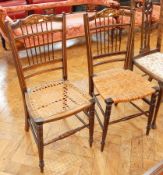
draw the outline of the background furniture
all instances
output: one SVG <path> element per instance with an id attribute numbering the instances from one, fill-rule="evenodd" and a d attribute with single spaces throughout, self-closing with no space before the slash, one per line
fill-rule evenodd
<path id="1" fill-rule="evenodd" d="M 100 0 L 102 1 L 95 0 L 91 1 L 85 0 L 86 1 L 81 0 L 75 1 L 77 0 L 68 0 L 66 1 L 52 2 L 37 4 L 32 4 L 19 6 L 5 7 L 1 7 L 0 5 L 0 31 L 2 38 L 2 43 L 4 48 L 6 48 L 5 41 L 9 42 L 8 41 L 8 35 L 7 35 L 4 23 L 5 23 L 5 20 L 11 21 L 13 20 L 9 18 L 8 13 L 14 12 L 15 13 L 20 11 L 24 11 L 29 12 L 37 10 L 42 10 L 46 11 L 47 9 L 48 15 L 50 12 L 53 13 L 53 9 L 52 11 L 50 10 L 49 12 L 49 9 L 52 9 L 65 6 L 69 6 L 70 7 L 78 5 L 83 5 L 81 4 L 88 5 L 104 5 L 109 7 L 112 6 L 116 7 L 120 5 L 116 2 L 111 0 Z M 69 39 L 84 36 L 83 14 L 84 13 L 77 13 L 75 14 L 71 14 L 67 15 L 67 19 L 66 30 L 67 35 L 66 38 Z M 19 32 L 17 30 L 17 36 Z"/>
<path id="2" fill-rule="evenodd" d="M 71 11 L 72 6 L 71 8 L 71 6 L 59 6 L 61 7 L 56 7 L 55 9 L 55 7 L 51 9 L 52 10 L 54 14 L 59 14 L 63 12 L 68 13 L 72 12 Z M 38 4 L 42 3 L 55 2 L 66 1 L 64 0 L 30 0 L 30 4 Z M 33 13 L 37 14 L 35 13 L 43 14 L 48 13 L 48 11 L 41 9 L 37 10 L 33 10 L 35 11 Z M 50 11 L 50 9 L 48 10 Z"/>
<path id="3" fill-rule="evenodd" d="M 25 128 L 27 132 L 30 126 L 35 140 L 38 147 L 39 158 L 41 173 L 44 169 L 44 146 L 65 138 L 79 131 L 84 128 L 89 128 L 89 142 L 91 147 L 93 140 L 94 116 L 94 102 L 90 96 L 82 92 L 67 80 L 67 64 L 66 41 L 66 19 L 64 14 L 63 17 L 57 17 L 54 15 L 45 16 L 41 15 L 32 15 L 29 17 L 18 21 L 13 24 L 6 22 L 6 28 L 9 35 L 9 39 L 18 76 L 23 98 L 25 112 L 26 116 L 25 121 Z M 74 129 L 63 133 L 55 138 L 47 139 L 43 134 L 45 124 L 58 121 L 72 116 L 80 121 L 82 125 L 77 127 Z M 44 81 L 44 83 L 37 83 L 37 85 L 31 87 L 27 86 L 27 80 L 32 83 L 32 77 L 51 72 L 51 71 L 55 71 L 55 73 L 52 81 Z M 61 36 L 62 49 L 58 52 L 55 47 L 55 36 L 59 32 Z M 85 121 L 76 114 L 83 112 L 82 116 L 85 114 L 89 119 Z M 18 52 L 22 50 L 26 52 L 23 60 Z M 55 75 L 61 75 L 62 79 L 58 81 L 54 81 Z M 17 30 L 21 30 L 21 37 L 20 35 L 16 37 L 13 34 Z M 24 44 L 19 45 L 20 41 Z M 57 23 L 60 25 L 53 25 Z"/>
<path id="4" fill-rule="evenodd" d="M 139 116 L 144 115 L 148 118 L 147 122 L 147 126 L 146 135 L 148 135 L 151 127 L 151 123 L 153 118 L 155 109 L 156 101 L 158 94 L 158 89 L 153 89 L 153 84 L 148 81 L 138 74 L 129 70 L 128 69 L 128 63 L 131 59 L 133 47 L 134 23 L 134 11 L 119 9 L 121 10 L 111 9 L 107 9 L 100 12 L 99 11 L 96 15 L 89 17 L 86 14 L 84 20 L 86 34 L 87 52 L 88 65 L 89 79 L 89 92 L 95 99 L 100 111 L 104 118 L 101 120 L 97 112 L 96 113 L 97 118 L 102 129 L 101 151 L 103 152 L 108 128 L 108 125 L 131 119 Z M 139 112 L 119 119 L 113 119 L 113 121 L 110 121 L 111 112 L 113 104 L 125 103 L 130 102 Z M 143 109 L 137 105 L 136 100 L 142 100 L 149 106 L 149 110 Z M 123 60 L 124 64 L 122 69 L 113 66 L 113 62 L 121 62 Z M 105 109 L 103 109 L 99 99 L 103 98 L 102 99 L 105 104 Z M 95 26 L 90 25 L 95 20 Z M 92 34 L 95 42 L 94 43 L 91 39 Z M 129 17 L 124 21 L 124 16 Z M 112 63 L 112 67 L 109 67 L 109 63 Z M 151 96 L 150 100 L 146 99 Z M 98 20 L 100 23 L 96 24 Z M 99 67 L 102 65 L 104 67 Z M 95 89 L 97 92 L 96 94 Z"/>
<path id="5" fill-rule="evenodd" d="M 2 2 L 1 0 L 0 5 L 0 6 L 5 7 L 18 6 L 22 5 L 26 5 L 27 3 L 27 1 L 25 0 L 6 0 L 8 1 L 4 1 Z M 17 19 L 26 17 L 28 14 L 24 9 L 23 11 L 13 12 L 10 13 L 9 11 L 8 16 L 12 18 L 13 19 Z"/>
<path id="6" fill-rule="evenodd" d="M 152 25 L 152 16 L 151 18 L 153 11 L 153 4 L 151 0 L 145 0 L 143 4 L 142 27 L 141 25 L 141 44 L 140 51 L 138 55 L 134 57 L 131 67 L 133 67 L 133 65 L 137 66 L 139 68 L 148 75 L 149 75 L 151 79 L 154 79 L 158 81 L 160 88 L 160 93 L 158 101 L 154 119 L 152 125 L 153 128 L 157 127 L 156 126 L 156 118 L 159 108 L 161 101 L 163 90 L 163 54 L 160 52 L 161 48 L 162 32 L 161 21 L 158 22 L 157 39 L 156 43 L 153 48 L 153 43 L 151 43 L 151 40 L 152 34 L 151 34 L 153 26 Z M 162 12 L 162 10 L 159 11 Z M 161 15 L 160 18 L 161 20 Z"/>

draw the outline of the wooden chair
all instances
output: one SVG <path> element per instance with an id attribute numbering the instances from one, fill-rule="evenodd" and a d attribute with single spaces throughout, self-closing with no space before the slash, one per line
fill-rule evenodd
<path id="1" fill-rule="evenodd" d="M 27 132 L 30 126 L 35 139 L 36 143 L 38 147 L 39 157 L 39 165 L 42 173 L 44 169 L 44 161 L 43 157 L 44 151 L 44 146 L 57 141 L 65 138 L 79 131 L 84 128 L 89 128 L 89 132 L 90 138 L 89 137 L 90 146 L 92 146 L 93 139 L 94 117 L 94 103 L 91 97 L 82 92 L 78 89 L 70 82 L 67 79 L 67 58 L 66 49 L 65 26 L 66 22 L 65 19 L 65 15 L 58 17 L 54 15 L 32 15 L 24 19 L 18 21 L 10 25 L 10 23 L 6 22 L 6 29 L 8 34 L 18 76 L 23 98 L 25 111 L 25 129 Z M 50 122 L 53 122 L 70 117 L 70 116 L 74 116 L 79 119 L 82 123 L 82 125 L 59 136 L 51 140 L 43 139 L 43 125 Z M 61 71 L 63 79 L 58 81 L 49 81 L 30 88 L 27 85 L 27 80 L 31 82 L 31 78 L 37 75 L 51 71 L 60 71 Z M 53 40 L 59 31 L 62 38 L 62 47 L 60 55 L 56 50 Z M 89 122 L 84 121 L 81 117 L 77 114 L 82 111 L 88 116 Z M 16 30 L 20 30 L 22 34 L 16 37 L 15 38 L 13 34 Z M 23 49 L 26 53 L 26 58 L 21 58 L 20 53 Z M 24 47 L 20 47 L 19 43 L 20 41 L 24 43 Z"/>
<path id="2" fill-rule="evenodd" d="M 154 40 L 151 40 L 153 28 L 152 21 L 153 6 L 153 2 L 150 0 L 144 0 L 142 4 L 143 12 L 142 16 L 141 35 L 141 45 L 139 54 L 136 56 L 134 56 L 133 60 L 131 63 L 131 69 L 133 69 L 133 65 L 137 66 L 139 68 L 148 75 L 150 76 L 149 80 L 150 80 L 154 79 L 158 81 L 160 88 L 160 92 L 156 109 L 155 115 L 152 123 L 152 127 L 153 129 L 156 128 L 156 119 L 159 108 L 161 102 L 161 98 L 163 93 L 163 53 L 160 52 L 161 48 L 162 33 L 161 24 L 161 16 L 160 14 L 160 19 L 158 24 L 157 33 L 157 39 L 156 44 L 153 49 L 153 44 Z M 162 13 L 163 9 L 161 4 L 161 8 L 160 12 Z"/>
<path id="3" fill-rule="evenodd" d="M 87 48 L 88 67 L 89 75 L 89 93 L 94 97 L 99 108 L 104 118 L 103 124 L 97 112 L 96 113 L 97 118 L 101 127 L 103 131 L 102 135 L 101 148 L 103 152 L 108 128 L 108 125 L 134 118 L 143 115 L 148 117 L 146 134 L 148 135 L 151 127 L 151 123 L 155 107 L 156 99 L 158 95 L 158 89 L 153 88 L 152 84 L 139 75 L 132 71 L 128 70 L 128 63 L 131 58 L 132 52 L 133 31 L 134 23 L 134 10 L 128 10 L 122 9 L 118 10 L 112 9 L 107 9 L 96 13 L 96 15 L 89 17 L 86 13 L 84 16 L 86 38 Z M 110 120 L 111 109 L 113 104 L 121 103 L 122 102 L 129 102 L 140 111 L 135 114 L 111 121 Z M 144 110 L 142 109 L 132 101 L 141 99 L 149 105 L 149 110 Z M 116 68 L 111 68 L 105 67 L 110 63 L 117 62 L 124 61 L 124 69 Z M 101 104 L 98 98 L 100 97 L 104 100 L 106 107 L 104 111 Z M 123 16 L 128 16 L 128 21 L 123 21 Z M 91 24 L 94 20 L 96 25 L 91 28 Z M 147 99 L 148 96 L 152 96 L 150 100 Z M 97 92 L 96 94 L 94 91 L 94 86 Z M 91 37 L 96 41 L 94 43 Z M 101 23 L 97 23 L 97 21 L 101 21 Z M 104 68 L 107 69 L 104 72 Z"/>

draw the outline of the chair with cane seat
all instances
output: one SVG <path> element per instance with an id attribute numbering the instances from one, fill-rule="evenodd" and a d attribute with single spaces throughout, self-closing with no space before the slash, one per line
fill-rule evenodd
<path id="1" fill-rule="evenodd" d="M 96 115 L 102 130 L 101 152 L 102 150 L 103 152 L 108 128 L 108 125 L 122 121 L 128 120 L 139 116 L 144 115 L 148 117 L 146 134 L 148 135 L 150 130 L 157 97 L 158 95 L 158 88 L 153 88 L 152 83 L 146 80 L 138 74 L 128 69 L 128 64 L 130 61 L 132 53 L 132 48 L 134 21 L 134 10 L 116 9 L 105 9 L 102 11 L 97 13 L 93 16 L 89 17 L 86 13 L 84 17 L 87 48 L 88 67 L 89 75 L 89 93 L 94 97 L 97 104 L 104 118 L 104 122 L 102 122 L 97 111 Z M 129 102 L 140 111 L 135 114 L 111 121 L 110 120 L 111 110 L 113 104 L 121 103 L 124 102 Z M 149 110 L 144 110 L 137 106 L 134 101 L 139 99 L 143 99 L 142 100 L 149 105 Z M 119 61 L 124 61 L 124 68 L 109 68 L 109 63 L 117 62 L 117 65 Z M 100 96 L 106 104 L 105 111 L 98 98 Z M 95 26 L 91 28 L 91 23 L 95 20 Z M 124 17 L 125 16 L 129 19 L 124 21 Z M 149 95 L 151 98 L 149 101 L 147 98 Z M 94 92 L 94 88 L 98 92 L 96 93 Z"/>
<path id="2" fill-rule="evenodd" d="M 64 14 L 60 16 L 50 15 L 32 15 L 24 19 L 12 23 L 6 22 L 6 27 L 8 34 L 18 76 L 23 98 L 26 116 L 25 119 L 25 128 L 27 132 L 30 126 L 38 147 L 39 157 L 39 165 L 42 173 L 44 169 L 44 146 L 65 138 L 79 131 L 84 128 L 89 128 L 89 132 L 90 138 L 89 137 L 90 146 L 92 146 L 93 138 L 94 116 L 94 102 L 91 97 L 80 90 L 67 80 L 67 62 L 65 29 L 66 23 L 65 16 Z M 82 125 L 76 128 L 66 132 L 53 139 L 43 139 L 43 128 L 44 124 L 64 119 L 70 117 L 74 116 L 82 122 Z M 60 71 L 63 75 L 61 80 L 57 81 L 47 81 L 33 87 L 27 86 L 27 79 L 32 83 L 31 78 L 37 75 L 38 76 L 44 73 L 48 73 L 51 71 Z M 56 50 L 54 41 L 57 33 L 60 33 L 62 48 L 59 53 Z M 77 113 L 82 112 L 89 118 L 88 122 L 84 121 Z M 13 34 L 17 29 L 21 35 L 17 36 Z M 20 52 L 25 51 L 25 55 L 22 59 Z"/>

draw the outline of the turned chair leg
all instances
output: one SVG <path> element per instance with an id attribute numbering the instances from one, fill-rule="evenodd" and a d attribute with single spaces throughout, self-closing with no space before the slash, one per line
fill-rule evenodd
<path id="1" fill-rule="evenodd" d="M 161 102 L 163 91 L 163 87 L 162 84 L 160 87 L 160 91 L 158 96 L 158 100 L 157 100 L 155 112 L 153 121 L 152 122 L 152 126 L 151 124 L 152 128 L 152 129 L 156 129 L 156 122 L 157 116 Z"/>
<path id="2" fill-rule="evenodd" d="M 26 104 L 24 102 L 24 106 L 25 116 L 25 131 L 28 132 L 29 130 L 29 115 Z"/>
<path id="3" fill-rule="evenodd" d="M 151 100 L 150 104 L 151 102 L 150 106 L 148 119 L 147 126 L 146 135 L 150 135 L 149 134 L 151 128 L 151 124 L 154 114 L 155 110 L 155 106 L 156 102 L 157 92 L 153 93 L 155 94 L 152 94 Z"/>
<path id="4" fill-rule="evenodd" d="M 29 114 L 26 108 L 25 111 L 26 109 L 25 114 L 25 131 L 28 132 L 29 130 Z"/>
<path id="5" fill-rule="evenodd" d="M 95 110 L 94 112 L 95 108 L 95 104 L 94 102 L 90 108 L 89 117 L 89 141 L 90 147 L 92 147 L 93 141 L 94 126 L 94 114 Z"/>
<path id="6" fill-rule="evenodd" d="M 106 101 L 106 107 L 104 119 L 103 131 L 102 135 L 101 148 L 102 153 L 103 152 L 105 144 L 106 137 L 109 123 L 111 111 L 112 103 L 113 105 L 112 99 L 111 101 L 110 99 Z"/>
<path id="7" fill-rule="evenodd" d="M 38 124 L 37 127 L 37 131 L 38 135 L 37 133 L 38 137 L 38 146 L 39 160 L 39 164 L 40 170 L 43 174 L 44 170 L 44 152 L 43 137 L 43 124 Z"/>

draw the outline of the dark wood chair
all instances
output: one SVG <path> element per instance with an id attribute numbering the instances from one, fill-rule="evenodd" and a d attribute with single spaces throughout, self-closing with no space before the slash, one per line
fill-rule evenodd
<path id="1" fill-rule="evenodd" d="M 155 41 L 151 39 L 152 35 L 153 27 L 152 22 L 153 4 L 152 0 L 145 0 L 142 4 L 142 16 L 141 35 L 141 45 L 139 54 L 136 56 L 134 56 L 133 60 L 131 63 L 131 69 L 133 69 L 133 65 L 137 66 L 139 68 L 144 72 L 150 77 L 149 80 L 150 80 L 154 79 L 158 81 L 160 87 L 160 91 L 155 114 L 152 124 L 152 129 L 156 128 L 156 119 L 159 108 L 161 102 L 161 98 L 163 93 L 163 53 L 160 52 L 161 48 L 162 33 L 161 20 L 161 16 L 158 23 L 157 32 L 157 39 L 155 47 L 153 43 Z M 163 9 L 161 4 L 161 8 L 160 12 L 162 13 Z"/>
<path id="2" fill-rule="evenodd" d="M 89 128 L 89 138 L 90 146 L 92 146 L 93 139 L 94 117 L 94 102 L 91 97 L 78 89 L 70 82 L 67 79 L 67 62 L 65 28 L 66 21 L 65 15 L 58 17 L 54 15 L 32 15 L 24 19 L 18 21 L 12 24 L 6 21 L 6 29 L 8 34 L 18 76 L 23 98 L 25 111 L 25 130 L 28 131 L 30 126 L 36 142 L 38 148 L 41 173 L 44 169 L 44 161 L 43 157 L 44 151 L 44 146 L 57 141 L 65 138 L 79 131 L 84 128 Z M 81 121 L 82 125 L 72 130 L 66 132 L 51 140 L 47 139 L 43 139 L 43 125 L 50 122 L 54 122 L 60 120 L 70 117 L 73 116 Z M 31 78 L 35 76 L 40 74 L 49 72 L 49 71 L 61 71 L 62 75 L 62 79 L 58 81 L 47 81 L 34 87 L 27 87 L 27 78 L 32 84 Z M 62 48 L 60 51 L 56 51 L 54 40 L 55 40 L 56 32 L 58 37 L 58 31 L 62 37 L 62 42 L 61 40 Z M 77 113 L 82 112 L 89 118 L 88 122 L 83 120 Z M 16 36 L 12 34 L 17 30 L 21 31 L 22 35 Z M 20 51 L 25 51 L 25 58 L 21 58 Z M 55 74 L 59 74 L 58 72 Z"/>
<path id="3" fill-rule="evenodd" d="M 108 128 L 108 125 L 127 120 L 143 115 L 148 117 L 146 134 L 148 135 L 150 130 L 157 97 L 158 95 L 158 89 L 153 88 L 152 84 L 148 81 L 138 74 L 128 69 L 128 64 L 131 58 L 132 52 L 132 48 L 134 20 L 134 11 L 122 9 L 118 10 L 114 9 L 105 9 L 104 11 L 98 12 L 93 16 L 84 15 L 87 49 L 88 66 L 89 76 L 89 93 L 94 97 L 99 108 L 104 118 L 104 122 L 102 122 L 97 111 L 96 115 L 103 132 L 102 131 L 101 151 L 103 151 Z M 110 121 L 110 116 L 113 103 L 114 104 L 121 103 L 124 102 L 130 102 L 133 106 L 137 108 L 139 112 L 135 114 Z M 141 109 L 134 101 L 134 100 L 142 99 L 145 103 L 149 105 L 149 109 L 145 110 Z M 99 97 L 103 99 L 106 106 L 104 110 L 99 100 Z M 125 66 L 122 68 L 116 68 L 118 64 L 119 61 L 124 61 L 121 63 Z M 108 68 L 110 67 L 109 63 L 112 63 L 112 67 L 114 62 L 118 62 L 114 66 L 115 68 Z M 128 20 L 123 21 L 125 15 L 128 17 Z M 147 99 L 148 96 L 152 96 L 150 100 Z M 96 89 L 97 93 L 94 92 L 94 88 Z"/>

